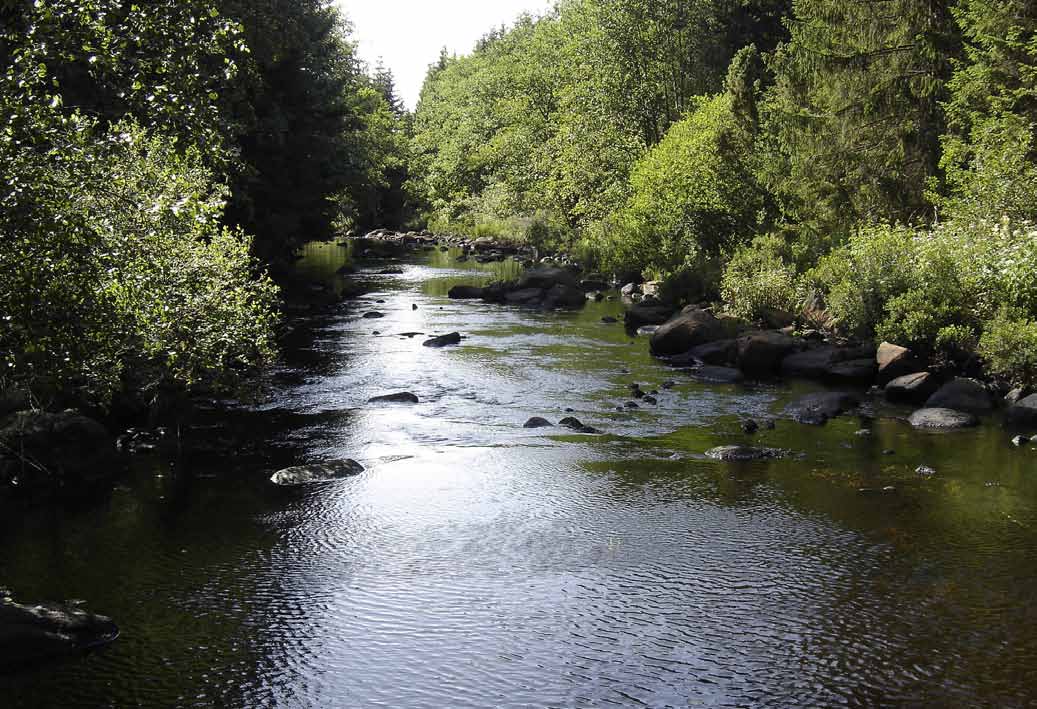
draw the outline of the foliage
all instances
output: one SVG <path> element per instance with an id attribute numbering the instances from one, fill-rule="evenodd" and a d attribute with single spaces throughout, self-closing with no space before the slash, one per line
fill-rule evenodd
<path id="1" fill-rule="evenodd" d="M 765 205 L 763 193 L 756 186 L 744 163 L 747 146 L 731 112 L 732 98 L 725 93 L 714 97 L 702 99 L 688 117 L 673 126 L 660 144 L 647 153 L 630 174 L 631 195 L 624 206 L 608 220 L 598 243 L 607 264 L 612 267 L 630 265 L 664 274 L 695 262 L 699 259 L 715 257 L 755 230 Z"/>
<path id="2" fill-rule="evenodd" d="M 1000 310 L 992 320 L 986 323 L 978 348 L 979 353 L 984 359 L 990 371 L 1016 384 L 1029 387 L 1037 386 L 1037 322 L 1023 310 L 1005 308 Z"/>
<path id="3" fill-rule="evenodd" d="M 780 236 L 772 234 L 755 238 L 752 243 L 737 250 L 729 261 L 723 275 L 721 293 L 732 313 L 746 319 L 757 319 L 769 309 L 795 313 L 802 300 L 799 291 L 798 275 L 795 266 L 791 263 L 789 246 Z"/>

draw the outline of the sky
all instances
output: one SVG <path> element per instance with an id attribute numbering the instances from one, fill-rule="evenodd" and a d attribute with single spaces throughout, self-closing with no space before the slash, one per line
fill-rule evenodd
<path id="1" fill-rule="evenodd" d="M 512 22 L 523 10 L 540 15 L 553 5 L 553 0 L 336 0 L 354 25 L 354 40 L 358 41 L 360 57 L 373 67 L 379 58 L 394 74 L 398 94 L 410 110 L 415 107 L 428 66 L 436 61 L 443 46 L 451 53 L 466 54 L 472 50 L 476 41 L 491 29 Z"/>

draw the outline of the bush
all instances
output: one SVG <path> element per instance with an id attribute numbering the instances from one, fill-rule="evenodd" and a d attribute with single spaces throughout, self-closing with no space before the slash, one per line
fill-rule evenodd
<path id="1" fill-rule="evenodd" d="M 769 308 L 794 313 L 802 300 L 798 291 L 798 278 L 795 267 L 788 262 L 789 250 L 785 241 L 776 235 L 755 238 L 752 244 L 737 250 L 725 269 L 722 280 L 721 294 L 734 314 L 747 319 L 757 319 Z"/>
<path id="2" fill-rule="evenodd" d="M 757 185 L 745 163 L 750 143 L 732 114 L 732 98 L 726 94 L 701 98 L 688 116 L 671 127 L 662 141 L 648 152 L 635 166 L 630 179 L 631 195 L 621 209 L 598 224 L 589 237 L 597 249 L 605 266 L 617 270 L 636 268 L 666 274 L 694 265 L 699 259 L 715 257 L 756 231 L 765 202 L 763 192 Z"/>
<path id="3" fill-rule="evenodd" d="M 0 229 L 11 238 L 11 247 L 0 252 L 0 311 L 7 316 L 0 326 L 0 349 L 5 379 L 29 385 L 41 380 L 52 381 L 95 403 L 107 403 L 129 377 L 149 388 L 170 383 L 184 387 L 232 384 L 242 372 L 266 361 L 271 355 L 277 291 L 266 276 L 258 276 L 246 236 L 221 226 L 226 190 L 215 183 L 195 148 L 179 154 L 172 141 L 125 122 L 104 132 L 89 120 L 79 119 L 52 127 L 46 138 L 51 147 L 43 154 L 13 139 L 0 142 L 0 156 L 9 184 L 23 187 L 7 190 Z"/>
<path id="4" fill-rule="evenodd" d="M 1037 385 L 1037 323 L 1023 311 L 1003 308 L 994 318 L 986 323 L 978 347 L 978 352 L 985 361 L 989 371 L 1019 385 L 1032 387 Z"/>

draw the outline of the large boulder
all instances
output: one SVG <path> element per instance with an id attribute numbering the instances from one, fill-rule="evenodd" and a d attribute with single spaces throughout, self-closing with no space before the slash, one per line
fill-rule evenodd
<path id="1" fill-rule="evenodd" d="M 695 309 L 686 309 L 663 324 L 652 336 L 650 342 L 651 353 L 656 356 L 669 356 L 682 354 L 697 346 L 718 340 L 723 336 L 723 328 L 711 312 Z"/>
<path id="2" fill-rule="evenodd" d="M 111 477 L 116 468 L 116 452 L 114 439 L 101 423 L 72 411 L 59 413 L 20 411 L 7 418 L 0 432 L 0 486 L 10 485 L 25 488 L 48 486 L 57 487 L 102 481 Z"/>
<path id="3" fill-rule="evenodd" d="M 975 380 L 963 378 L 956 378 L 945 384 L 934 393 L 925 403 L 926 408 L 941 408 L 972 412 L 986 412 L 992 410 L 994 405 L 991 395 L 983 385 Z"/>
<path id="4" fill-rule="evenodd" d="M 917 373 L 904 375 L 893 380 L 886 384 L 884 391 L 885 396 L 889 401 L 922 404 L 935 393 L 939 386 L 937 378 L 929 372 L 919 372 Z"/>
<path id="5" fill-rule="evenodd" d="M 836 382 L 867 384 L 874 382 L 877 366 L 873 358 L 853 359 L 832 364 L 827 370 L 827 377 Z"/>
<path id="6" fill-rule="evenodd" d="M 709 365 L 716 365 L 721 366 L 729 364 L 735 360 L 737 353 L 737 341 L 733 339 L 725 339 L 700 345 L 691 349 L 689 353 L 694 359 Z"/>
<path id="7" fill-rule="evenodd" d="M 557 285 L 562 285 L 579 291 L 579 284 L 574 274 L 567 269 L 550 267 L 544 267 L 528 271 L 520 278 L 515 287 L 516 290 L 531 289 L 535 288 L 547 290 Z"/>
<path id="8" fill-rule="evenodd" d="M 1006 414 L 1008 421 L 1014 424 L 1025 425 L 1037 425 L 1037 394 L 1033 394 L 1018 401 L 1007 409 Z"/>
<path id="9" fill-rule="evenodd" d="M 780 368 L 781 374 L 786 377 L 795 378 L 822 379 L 827 375 L 829 368 L 841 360 L 839 348 L 831 346 L 824 346 L 793 353 L 783 359 Z"/>
<path id="10" fill-rule="evenodd" d="M 742 371 L 750 375 L 769 375 L 778 371 L 783 360 L 788 356 L 800 349 L 800 341 L 788 335 L 772 331 L 760 331 L 744 335 L 738 339 L 737 365 Z"/>
<path id="11" fill-rule="evenodd" d="M 944 408 L 924 408 L 913 413 L 909 419 L 910 424 L 917 429 L 949 430 L 973 427 L 979 424 L 978 418 L 971 413 Z"/>
<path id="12" fill-rule="evenodd" d="M 877 376 L 879 385 L 883 385 L 902 376 L 919 372 L 923 367 L 922 362 L 908 349 L 888 342 L 884 342 L 879 345 L 875 358 L 877 366 Z"/>
<path id="13" fill-rule="evenodd" d="M 624 320 L 626 328 L 634 330 L 646 325 L 661 325 L 671 318 L 674 312 L 674 308 L 655 301 L 649 301 L 636 304 L 630 307 L 625 313 Z"/>
<path id="14" fill-rule="evenodd" d="M 841 392 L 820 392 L 807 395 L 789 404 L 784 413 L 798 423 L 813 425 L 823 425 L 829 420 L 838 416 L 858 406 L 860 402 L 856 397 L 850 394 Z"/>
<path id="15" fill-rule="evenodd" d="M 0 668 L 20 667 L 32 663 L 65 656 L 99 647 L 113 642 L 119 636 L 119 629 L 110 618 L 90 613 L 74 606 L 54 604 L 26 605 L 15 603 L 7 599 L 0 599 Z"/>
<path id="16" fill-rule="evenodd" d="M 586 298 L 583 292 L 576 287 L 558 283 L 547 290 L 541 306 L 548 309 L 559 308 L 579 308 L 585 305 Z"/>
<path id="17" fill-rule="evenodd" d="M 484 297 L 484 288 L 472 285 L 458 285 L 450 289 L 447 296 L 451 299 L 478 299 Z"/>
<path id="18" fill-rule="evenodd" d="M 364 471 L 363 466 L 351 459 L 293 467 L 278 471 L 269 479 L 276 485 L 290 487 L 335 480 L 358 475 Z"/>

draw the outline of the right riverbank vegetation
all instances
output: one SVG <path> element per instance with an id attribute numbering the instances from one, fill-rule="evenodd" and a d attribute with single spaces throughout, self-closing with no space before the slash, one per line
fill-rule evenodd
<path id="1" fill-rule="evenodd" d="M 113 0 L 9 0 L 0 4 L 0 169 L 3 173 L 0 264 L 0 388 L 19 401 L 134 407 L 165 390 L 219 389 L 268 362 L 275 353 L 279 288 L 289 282 L 291 255 L 304 242 L 362 232 L 380 226 L 521 243 L 547 253 L 565 252 L 585 268 L 626 280 L 662 281 L 661 295 L 679 304 L 707 302 L 746 320 L 791 322 L 838 337 L 893 342 L 961 371 L 983 371 L 1019 386 L 1037 385 L 1037 7 L 1026 0 L 560 0 L 551 12 L 489 32 L 467 56 L 442 55 L 430 68 L 415 112 L 407 112 L 395 95 L 391 72 L 359 63 L 347 21 L 325 0 L 168 0 L 137 4 Z"/>

